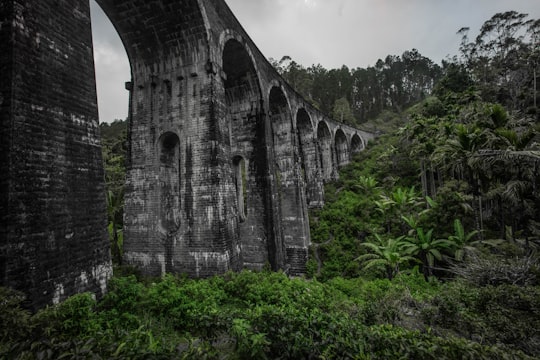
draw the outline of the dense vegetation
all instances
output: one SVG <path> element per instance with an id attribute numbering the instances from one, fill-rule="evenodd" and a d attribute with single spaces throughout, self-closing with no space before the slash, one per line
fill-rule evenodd
<path id="1" fill-rule="evenodd" d="M 531 67 L 532 59 L 538 59 L 539 21 L 524 21 L 524 15 L 511 12 L 496 15 L 484 24 L 475 43 L 468 43 L 464 36 L 462 61 L 449 64 L 431 95 L 401 115 L 407 119 L 406 123 L 395 123 L 400 129 L 378 139 L 369 150 L 358 155 L 356 161 L 342 171 L 341 180 L 327 187 L 327 205 L 313 216 L 312 238 L 315 242 L 311 268 L 314 275 L 324 280 L 336 276 L 358 276 L 368 271 L 383 271 L 390 279 L 403 268 L 409 268 L 417 263 L 426 277 L 434 275 L 448 277 L 456 261 L 464 261 L 489 252 L 496 262 L 511 255 L 526 257 L 537 250 L 540 233 L 540 195 L 537 184 L 540 177 L 539 114 L 535 106 L 537 95 L 534 89 L 536 63 Z M 520 96 L 514 97 L 507 92 L 513 78 L 519 83 Z M 529 59 L 527 63 L 510 61 L 516 57 Z"/>
<path id="2" fill-rule="evenodd" d="M 111 244 L 111 254 L 115 263 L 121 265 L 122 261 L 123 237 L 122 229 L 123 223 L 124 185 L 126 170 L 127 130 L 127 121 L 116 120 L 109 124 L 105 122 L 100 124 L 103 160 L 105 170 L 105 174 L 107 201 L 108 227 L 108 231 Z"/>
<path id="3" fill-rule="evenodd" d="M 529 359 L 540 351 L 539 325 L 540 293 L 539 288 L 507 285 L 479 287 L 459 281 L 444 284 L 434 280 L 427 283 L 417 274 L 399 276 L 392 281 L 385 279 L 367 281 L 361 278 L 345 279 L 338 277 L 323 283 L 314 280 L 290 279 L 281 273 L 262 273 L 242 272 L 201 280 L 192 280 L 168 275 L 154 282 L 142 282 L 131 276 L 114 278 L 110 284 L 110 292 L 98 303 L 88 294 L 76 295 L 57 306 L 45 309 L 32 316 L 18 306 L 20 298 L 17 294 L 3 290 L 0 317 L 2 323 L 0 357 L 12 359 L 58 359 L 63 358 L 102 359 L 259 359 L 346 358 L 369 359 Z"/>
<path id="4" fill-rule="evenodd" d="M 379 59 L 373 67 L 349 69 L 346 65 L 338 69 L 325 69 L 320 64 L 305 68 L 286 55 L 280 61 L 270 59 L 279 72 L 294 88 L 317 108 L 339 120 L 352 125 L 373 126 L 373 120 L 381 117 L 385 120 L 392 117 L 388 112 L 401 113 L 410 106 L 422 100 L 433 92 L 443 88 L 459 92 L 463 85 L 474 85 L 481 92 L 483 100 L 499 103 L 511 111 L 519 110 L 536 113 L 536 96 L 534 88 L 540 60 L 540 20 L 527 19 L 527 15 L 510 11 L 495 15 L 482 26 L 479 34 L 473 41 L 469 41 L 468 34 L 469 28 L 460 29 L 459 34 L 463 35 L 460 56 L 444 60 L 440 66 L 422 55 L 415 49 L 406 51 L 401 55 L 389 55 L 384 59 Z M 376 121 L 377 128 L 384 125 Z"/>
<path id="5" fill-rule="evenodd" d="M 276 63 L 285 78 L 317 106 L 348 122 L 386 131 L 340 173 L 340 181 L 326 185 L 326 206 L 311 213 L 312 244 L 306 279 L 290 279 L 282 273 L 231 273 L 199 281 L 169 274 L 160 279 L 141 279 L 133 270 L 118 266 L 108 294 L 98 302 L 89 294 L 79 294 L 58 305 L 31 314 L 22 307 L 23 295 L 0 287 L 0 358 L 15 359 L 153 359 L 252 359 L 346 358 L 369 359 L 527 359 L 540 357 L 540 264 L 537 251 L 540 245 L 539 136 L 539 114 L 536 107 L 536 73 L 539 60 L 540 22 L 510 11 L 487 20 L 474 42 L 469 42 L 464 28 L 461 56 L 436 65 L 413 50 L 399 57 L 389 57 L 372 68 L 325 70 L 319 66 L 306 69 L 291 61 Z M 120 266 L 124 163 L 126 147 L 125 121 L 101 125 L 107 182 L 112 253 L 116 264 Z"/>

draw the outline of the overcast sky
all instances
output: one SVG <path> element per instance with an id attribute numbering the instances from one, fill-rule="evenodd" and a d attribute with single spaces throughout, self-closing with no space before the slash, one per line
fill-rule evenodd
<path id="1" fill-rule="evenodd" d="M 471 35 L 475 35 L 482 24 L 496 13 L 512 10 L 529 14 L 529 18 L 540 19 L 540 0 L 225 0 L 244 28 L 264 55 L 278 60 L 286 54 L 298 63 L 307 67 L 313 64 L 319 64 L 328 69 L 340 67 L 345 64 L 350 68 L 373 66 L 379 58 L 383 59 L 388 55 L 400 55 L 406 50 L 416 48 L 423 55 L 438 63 L 447 56 L 457 55 L 460 38 L 456 33 L 459 29 L 466 26 L 471 28 Z M 129 64 L 122 45 L 115 30 L 94 0 L 90 0 L 91 4 L 96 72 L 100 121 L 110 122 L 115 119 L 126 119 L 128 106 L 128 93 L 124 88 L 124 83 L 130 80 Z"/>

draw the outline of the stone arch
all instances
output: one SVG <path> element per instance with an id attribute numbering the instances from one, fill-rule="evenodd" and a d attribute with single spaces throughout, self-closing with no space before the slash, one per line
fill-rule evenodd
<path id="1" fill-rule="evenodd" d="M 332 150 L 332 138 L 331 133 L 327 124 L 325 121 L 319 121 L 317 128 L 317 138 L 319 157 L 319 167 L 320 165 L 322 179 L 325 181 L 331 180 L 333 171 Z"/>
<path id="2" fill-rule="evenodd" d="M 296 118 L 296 126 L 298 141 L 299 154 L 302 177 L 305 183 L 306 193 L 306 199 L 308 206 L 315 206 L 320 204 L 322 200 L 319 183 L 317 180 L 318 176 L 317 169 L 318 171 L 317 150 L 314 131 L 310 115 L 305 108 L 301 108 L 297 111 Z"/>
<path id="3" fill-rule="evenodd" d="M 283 267 L 285 262 L 285 237 L 289 236 L 283 229 L 288 223 L 287 216 L 294 212 L 294 206 L 292 202 L 294 198 L 290 193 L 294 191 L 293 181 L 293 172 L 294 156 L 292 150 L 292 121 L 289 110 L 289 104 L 283 91 L 279 86 L 275 85 L 270 87 L 268 95 L 268 109 L 270 124 L 274 164 L 273 165 L 273 176 L 277 193 L 278 217 L 277 221 L 282 231 L 271 245 L 269 250 L 271 255 L 271 264 L 276 270 Z"/>
<path id="4" fill-rule="evenodd" d="M 276 258 L 280 263 L 280 251 L 285 250 L 285 266 L 289 268 L 291 274 L 305 273 L 305 263 L 307 259 L 307 244 L 309 240 L 309 232 L 307 224 L 302 220 L 306 218 L 302 182 L 300 178 L 300 167 L 296 159 L 295 147 L 297 139 L 293 131 L 293 124 L 289 104 L 284 92 L 279 86 L 272 86 L 269 95 L 269 113 L 272 132 L 274 158 L 275 162 L 274 168 L 279 207 L 279 219 L 281 231 L 281 241 L 276 244 Z"/>
<path id="5" fill-rule="evenodd" d="M 351 154 L 353 155 L 363 150 L 364 149 L 364 145 L 360 136 L 356 133 L 352 136 L 351 140 L 351 144 L 350 148 L 351 150 Z"/>
<path id="6" fill-rule="evenodd" d="M 250 110 L 257 110 L 260 105 L 261 99 L 261 93 L 259 83 L 259 77 L 254 64 L 253 57 L 244 44 L 235 38 L 231 37 L 224 44 L 222 54 L 222 67 L 225 75 L 224 84 L 226 95 L 227 105 L 232 106 L 236 103 L 245 103 L 244 106 L 250 105 Z"/>
<path id="7" fill-rule="evenodd" d="M 268 105 L 269 103 L 269 112 L 274 144 L 274 150 L 277 166 L 280 172 L 285 174 L 292 169 L 294 160 L 292 149 L 293 142 L 292 135 L 292 119 L 290 114 L 288 101 L 283 91 L 280 87 L 274 86 L 270 89 Z"/>
<path id="8" fill-rule="evenodd" d="M 152 7 L 152 16 L 141 6 L 126 4 L 128 0 L 96 0 L 109 18 L 118 32 L 125 47 L 133 69 L 135 64 L 139 62 L 149 65 L 154 63 L 157 58 L 165 59 L 171 56 L 179 56 L 183 64 L 195 63 L 197 59 L 197 53 L 203 49 L 190 48 L 189 51 L 185 51 L 187 46 L 191 42 L 199 40 L 204 42 L 208 40 L 207 26 L 208 22 L 198 0 L 183 0 L 170 4 L 166 7 Z M 190 9 L 189 13 L 184 9 Z"/>
<path id="9" fill-rule="evenodd" d="M 221 56 L 220 62 L 223 66 L 223 58 L 225 47 L 229 44 L 231 40 L 235 41 L 237 44 L 241 45 L 245 54 L 245 59 L 249 58 L 255 74 L 257 74 L 258 87 L 260 92 L 261 87 L 260 82 L 260 71 L 256 59 L 250 46 L 242 36 L 236 32 L 230 29 L 226 29 L 220 34 L 219 41 L 219 56 Z"/>
<path id="10" fill-rule="evenodd" d="M 342 129 L 337 129 L 334 136 L 335 148 L 337 167 L 341 167 L 349 163 L 350 159 L 349 148 L 347 141 L 347 138 L 345 134 Z"/>
<path id="11" fill-rule="evenodd" d="M 308 168 L 309 164 L 307 163 L 312 149 L 314 150 L 313 137 L 313 128 L 310 117 L 308 113 L 304 108 L 300 108 L 297 112 L 296 117 L 296 127 L 298 139 L 298 143 L 300 160 L 301 167 L 305 181 L 307 182 L 308 175 L 305 170 Z"/>
<path id="12" fill-rule="evenodd" d="M 159 171 L 158 175 L 159 201 L 159 212 L 158 225 L 163 247 L 158 253 L 163 253 L 163 257 L 164 261 L 161 265 L 161 269 L 154 269 L 155 272 L 160 271 L 161 273 L 173 271 L 174 267 L 175 239 L 178 235 L 178 231 L 180 227 L 180 143 L 178 135 L 173 132 L 169 131 L 162 134 L 158 141 Z"/>
<path id="13" fill-rule="evenodd" d="M 242 266 L 249 269 L 258 270 L 262 269 L 268 260 L 268 250 L 269 234 L 273 234 L 268 228 L 271 216 L 267 176 L 268 166 L 266 153 L 265 124 L 263 113 L 261 107 L 263 102 L 259 82 L 259 77 L 249 50 L 238 36 L 222 36 L 223 44 L 222 58 L 223 80 L 226 107 L 225 112 L 231 153 L 236 155 L 232 158 L 231 169 L 238 225 L 239 243 L 241 250 Z"/>

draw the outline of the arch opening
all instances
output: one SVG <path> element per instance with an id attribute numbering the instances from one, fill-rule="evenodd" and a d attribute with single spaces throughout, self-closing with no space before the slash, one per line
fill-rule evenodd
<path id="1" fill-rule="evenodd" d="M 296 152 L 298 138 L 293 132 L 292 114 L 290 113 L 288 101 L 281 88 L 273 86 L 269 94 L 269 110 L 271 123 L 275 166 L 275 177 L 278 194 L 281 235 L 281 243 L 277 244 L 276 257 L 282 256 L 285 262 L 285 266 L 290 268 L 290 274 L 300 274 L 305 272 L 305 263 L 307 259 L 307 244 L 309 240 L 309 231 L 307 227 L 305 201 L 303 187 L 303 182 L 300 175 L 301 169 L 298 159 L 301 155 Z M 284 250 L 283 255 L 278 254 Z"/>
<path id="2" fill-rule="evenodd" d="M 332 150 L 332 140 L 330 131 L 325 121 L 319 121 L 317 128 L 317 138 L 319 157 L 319 163 L 323 180 L 327 181 L 331 180 L 333 171 Z"/>
<path id="3" fill-rule="evenodd" d="M 308 175 L 306 172 L 307 166 L 308 168 L 307 162 L 310 155 L 310 148 L 313 147 L 313 129 L 311 124 L 311 120 L 308 113 L 305 109 L 302 108 L 298 110 L 296 120 L 299 151 L 301 166 L 302 171 L 304 180 L 307 182 Z"/>
<path id="4" fill-rule="evenodd" d="M 321 188 L 317 179 L 318 162 L 317 159 L 317 150 L 312 122 L 308 113 L 304 108 L 298 109 L 296 120 L 299 152 L 300 162 L 302 174 L 302 178 L 305 184 L 306 194 L 306 199 L 308 206 L 318 206 L 323 202 Z"/>
<path id="5" fill-rule="evenodd" d="M 243 45 L 235 39 L 231 39 L 226 42 L 223 52 L 223 70 L 226 75 L 224 82 L 226 99 L 229 107 L 235 104 L 240 104 L 254 106 L 256 109 L 261 97 L 258 82 L 258 77 L 251 58 Z"/>
<path id="6" fill-rule="evenodd" d="M 338 167 L 341 167 L 349 163 L 350 159 L 349 148 L 348 149 L 347 139 L 345 134 L 342 129 L 338 129 L 335 134 L 335 148 L 337 164 Z"/>
<path id="7" fill-rule="evenodd" d="M 358 134 L 354 134 L 351 139 L 351 153 L 354 154 L 355 154 L 362 151 L 364 148 L 363 142 Z"/>
<path id="8" fill-rule="evenodd" d="M 268 206 L 269 196 L 267 177 L 267 165 L 264 117 L 261 109 L 262 99 L 259 83 L 259 79 L 252 59 L 244 45 L 235 39 L 230 39 L 224 44 L 222 64 L 224 74 L 223 85 L 225 94 L 227 126 L 229 131 L 230 147 L 231 154 L 235 154 L 232 161 L 232 173 L 238 217 L 238 229 L 242 266 L 249 269 L 258 270 L 262 269 L 269 260 L 268 255 L 268 243 L 271 232 L 269 219 L 271 212 Z"/>
<path id="9" fill-rule="evenodd" d="M 105 122 L 109 123 L 118 120 L 125 120 L 128 114 L 129 100 L 129 93 L 125 88 L 125 83 L 131 79 L 130 62 L 124 45 L 118 33 L 112 23 L 95 0 L 91 0 L 90 4 L 94 57 L 97 96 L 99 116 L 100 122 Z"/>
<path id="10" fill-rule="evenodd" d="M 288 108 L 288 103 L 284 93 L 280 88 L 273 86 L 270 92 L 269 99 L 269 109 L 272 131 L 273 144 L 278 174 L 278 180 L 280 178 L 281 186 L 288 187 L 292 178 L 292 172 L 294 158 L 292 132 L 292 120 Z"/>

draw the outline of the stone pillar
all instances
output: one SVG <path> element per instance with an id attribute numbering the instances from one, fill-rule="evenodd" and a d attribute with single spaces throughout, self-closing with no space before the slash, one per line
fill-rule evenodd
<path id="1" fill-rule="evenodd" d="M 27 292 L 30 307 L 35 308 L 60 301 L 77 292 L 90 291 L 102 296 L 112 271 L 107 233 L 106 204 L 99 132 L 89 5 L 88 0 L 38 0 L 16 1 L 7 0 L 0 3 L 0 186 L 0 284 Z"/>

